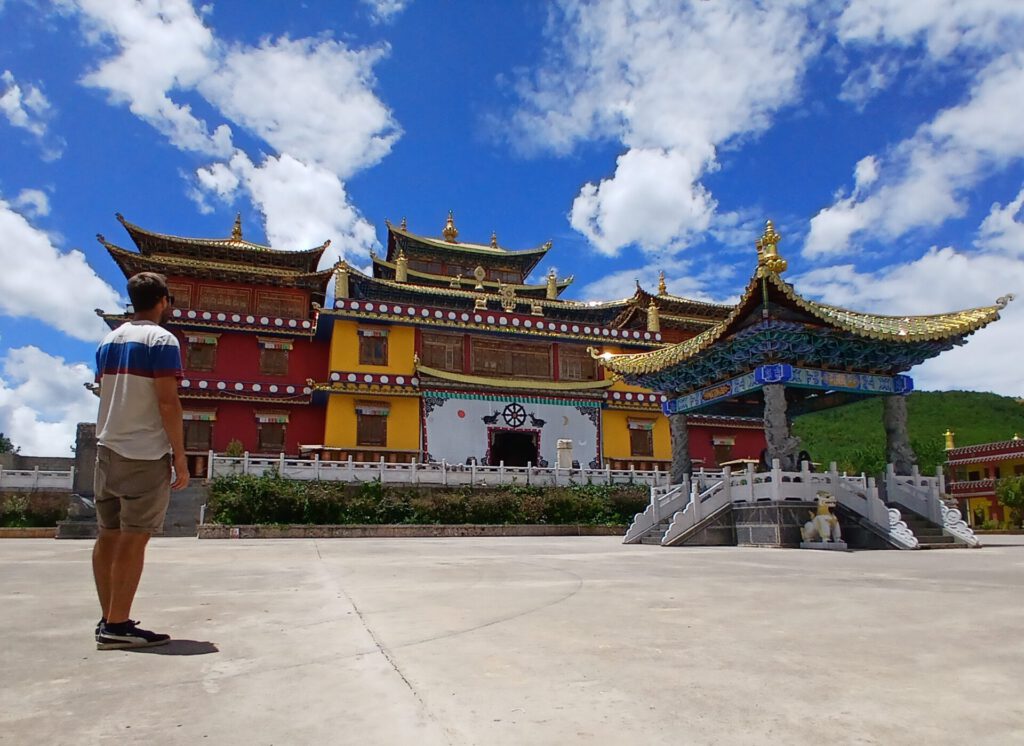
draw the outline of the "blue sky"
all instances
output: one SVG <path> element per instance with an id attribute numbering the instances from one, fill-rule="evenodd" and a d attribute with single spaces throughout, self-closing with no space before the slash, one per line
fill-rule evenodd
<path id="1" fill-rule="evenodd" d="M 93 236 L 130 244 L 113 213 L 153 230 L 194 236 L 225 236 L 239 211 L 247 239 L 300 250 L 332 239 L 331 254 L 363 267 L 385 236 L 384 220 L 407 217 L 411 231 L 437 236 L 451 208 L 462 238 L 524 248 L 552 239 L 555 246 L 535 274 L 575 275 L 569 297 L 603 300 L 630 295 L 636 278 L 652 289 L 662 269 L 674 294 L 720 301 L 733 300 L 748 278 L 764 219 L 775 219 L 793 283 L 806 295 L 873 313 L 918 314 L 991 304 L 1002 294 L 1024 291 L 1024 137 L 1019 111 L 1024 95 L 1024 6 L 1019 0 L 868 0 L 513 2 L 414 0 L 191 2 L 184 0 L 0 0 L 0 338 L 0 428 L 28 453 L 66 455 L 77 422 L 95 417 L 95 400 L 85 389 L 95 343 L 105 329 L 92 311 L 122 304 L 124 279 Z M 919 388 L 988 390 L 1022 396 L 1023 298 L 966 345 L 912 371 Z"/>

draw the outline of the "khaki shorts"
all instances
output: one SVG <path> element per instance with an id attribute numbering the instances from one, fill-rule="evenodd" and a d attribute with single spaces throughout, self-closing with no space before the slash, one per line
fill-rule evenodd
<path id="1" fill-rule="evenodd" d="M 95 502 L 99 526 L 105 529 L 117 529 L 128 532 L 161 533 L 170 498 L 171 454 L 156 460 L 142 460 L 125 458 L 109 448 L 98 446 L 94 484 Z"/>

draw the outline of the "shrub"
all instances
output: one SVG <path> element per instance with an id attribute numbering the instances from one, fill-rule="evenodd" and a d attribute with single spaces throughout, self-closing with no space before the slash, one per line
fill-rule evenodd
<path id="1" fill-rule="evenodd" d="M 275 472 L 262 476 L 230 476 L 217 478 L 211 484 L 207 515 L 210 522 L 226 524 L 400 524 L 451 524 L 474 523 L 499 524 L 578 523 L 596 525 L 619 525 L 628 523 L 648 503 L 648 489 L 641 486 L 576 485 L 567 487 L 547 488 L 517 485 L 476 489 L 432 489 L 382 485 L 379 481 L 354 485 L 336 482 L 309 482 L 284 479 Z"/>
<path id="2" fill-rule="evenodd" d="M 58 509 L 46 510 L 32 510 L 28 495 L 9 495 L 5 498 L 0 498 L 0 526 L 13 528 L 36 527 L 54 527 L 63 516 L 63 511 Z"/>

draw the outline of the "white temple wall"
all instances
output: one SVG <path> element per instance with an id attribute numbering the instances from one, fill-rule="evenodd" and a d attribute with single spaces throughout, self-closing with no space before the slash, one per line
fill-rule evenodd
<path id="1" fill-rule="evenodd" d="M 573 458 L 583 469 L 600 467 L 599 448 L 600 408 L 552 401 L 530 402 L 531 397 L 518 398 L 510 397 L 495 401 L 456 397 L 442 399 L 428 396 L 424 398 L 425 413 L 425 447 L 430 459 L 460 464 L 475 456 L 479 464 L 487 464 L 490 432 L 496 430 L 528 431 L 539 433 L 539 466 L 554 466 L 557 462 L 557 440 L 570 438 L 573 442 Z"/>

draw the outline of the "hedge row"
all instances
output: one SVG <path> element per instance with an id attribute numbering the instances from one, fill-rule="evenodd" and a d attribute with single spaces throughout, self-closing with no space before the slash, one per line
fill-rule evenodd
<path id="1" fill-rule="evenodd" d="M 0 527 L 11 528 L 38 527 L 53 527 L 64 517 L 64 511 L 59 509 L 43 510 L 33 509 L 27 496 L 21 495 L 10 495 L 5 497 L 0 497 Z"/>
<path id="2" fill-rule="evenodd" d="M 561 487 L 504 486 L 479 489 L 461 488 L 434 489 L 382 484 L 378 481 L 355 485 L 337 482 L 290 480 L 272 475 L 219 477 L 211 483 L 206 518 L 208 522 L 224 524 L 311 524 L 334 525 L 357 524 L 560 524 L 615 525 L 628 524 L 648 503 L 648 488 L 638 485 L 577 485 Z"/>

